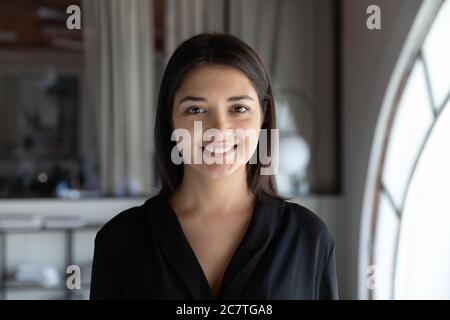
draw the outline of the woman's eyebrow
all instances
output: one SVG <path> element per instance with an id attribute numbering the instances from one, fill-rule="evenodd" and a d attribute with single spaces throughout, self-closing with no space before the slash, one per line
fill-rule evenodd
<path id="1" fill-rule="evenodd" d="M 179 104 L 183 104 L 182 103 L 187 101 L 202 102 L 207 102 L 207 99 L 200 97 L 190 96 L 186 96 L 180 100 L 179 103 Z"/>
<path id="2" fill-rule="evenodd" d="M 227 99 L 227 101 L 231 101 L 248 100 L 252 100 L 253 102 L 253 98 L 249 97 L 251 96 L 245 95 L 242 95 L 238 96 L 234 96 Z"/>
<path id="3" fill-rule="evenodd" d="M 204 97 L 190 96 L 186 96 L 180 100 L 179 103 L 180 104 L 187 101 L 202 102 L 207 102 L 207 99 L 203 98 Z M 254 99 L 247 95 L 241 95 L 239 96 L 233 96 L 228 98 L 227 101 L 231 102 L 233 101 L 248 100 L 253 100 Z"/>

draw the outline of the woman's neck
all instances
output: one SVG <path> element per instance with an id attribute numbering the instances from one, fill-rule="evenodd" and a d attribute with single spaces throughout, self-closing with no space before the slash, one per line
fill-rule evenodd
<path id="1" fill-rule="evenodd" d="M 254 201 L 254 197 L 248 187 L 246 177 L 246 170 L 244 166 L 228 177 L 214 179 L 202 177 L 192 169 L 185 168 L 182 182 L 175 192 L 171 197 L 171 203 L 175 210 L 180 212 L 187 211 L 194 211 L 203 214 L 213 214 L 219 211 L 221 214 L 251 207 Z"/>

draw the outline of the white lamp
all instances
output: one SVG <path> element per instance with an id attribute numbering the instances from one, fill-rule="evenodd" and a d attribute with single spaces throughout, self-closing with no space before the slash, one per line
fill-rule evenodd
<path id="1" fill-rule="evenodd" d="M 289 193 L 295 195 L 299 193 L 306 193 L 308 188 L 306 178 L 307 168 L 310 161 L 311 154 L 309 144 L 299 135 L 295 134 L 284 137 L 280 137 L 279 154 L 279 162 L 280 168 L 279 177 L 276 178 L 280 188 L 280 192 L 285 193 Z"/>

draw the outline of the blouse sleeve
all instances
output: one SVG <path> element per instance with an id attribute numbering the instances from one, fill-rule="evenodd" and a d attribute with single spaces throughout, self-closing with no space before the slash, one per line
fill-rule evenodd
<path id="1" fill-rule="evenodd" d="M 98 232 L 95 240 L 95 244 L 91 278 L 90 295 L 90 300 L 116 299 L 120 299 L 120 291 L 117 282 L 117 277 L 113 274 L 114 267 L 108 259 L 99 239 Z"/>
<path id="2" fill-rule="evenodd" d="M 333 240 L 332 248 L 330 252 L 326 263 L 324 269 L 321 280 L 319 296 L 319 300 L 335 300 L 339 299 L 337 281 L 336 271 L 335 252 L 335 244 Z"/>

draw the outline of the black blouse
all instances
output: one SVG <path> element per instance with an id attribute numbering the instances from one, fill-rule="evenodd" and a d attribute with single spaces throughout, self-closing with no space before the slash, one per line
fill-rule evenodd
<path id="1" fill-rule="evenodd" d="M 249 226 L 225 271 L 217 299 L 338 299 L 338 294 L 335 265 L 335 242 L 324 222 L 308 209 L 300 205 L 264 196 L 264 204 L 257 204 L 253 210 Z M 213 292 L 197 259 L 166 196 L 158 195 L 148 199 L 143 205 L 125 210 L 114 217 L 99 230 L 95 239 L 95 247 L 90 290 L 90 299 L 214 299 Z"/>

